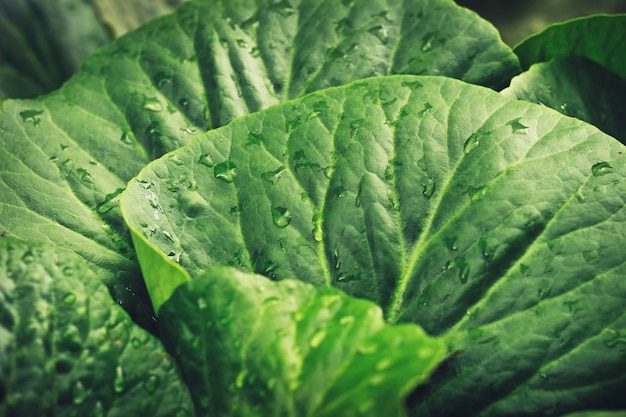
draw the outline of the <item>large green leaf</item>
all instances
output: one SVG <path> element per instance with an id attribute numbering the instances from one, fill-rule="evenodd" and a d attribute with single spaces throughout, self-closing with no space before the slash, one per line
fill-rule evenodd
<path id="1" fill-rule="evenodd" d="M 361 1 L 309 0 L 275 3 L 259 0 L 230 2 L 210 1 L 185 3 L 175 14 L 158 20 L 110 44 L 86 61 L 84 69 L 55 93 L 37 100 L 6 102 L 0 116 L 0 227 L 19 237 L 52 242 L 74 250 L 90 261 L 114 292 L 115 297 L 133 311 L 142 305 L 132 294 L 141 298 L 144 291 L 117 205 L 118 194 L 147 162 L 188 142 L 196 133 L 227 123 L 235 117 L 326 86 L 340 84 L 364 76 L 403 72 L 442 74 L 496 87 L 517 71 L 517 59 L 500 40 L 493 26 L 448 0 Z M 134 312 L 135 319 L 150 315 L 142 311 Z"/>
<path id="2" fill-rule="evenodd" d="M 218 268 L 179 288 L 158 314 L 161 336 L 174 354 L 193 395 L 199 416 L 308 416 L 312 417 L 357 416 L 405 416 L 404 398 L 417 384 L 424 383 L 446 354 L 446 346 L 442 339 L 430 338 L 416 325 L 385 326 L 380 308 L 372 303 L 352 298 L 335 289 L 314 287 L 297 281 L 287 280 L 277 283 L 257 275 L 245 274 L 231 268 Z"/>
<path id="3" fill-rule="evenodd" d="M 626 78 L 626 68 L 624 64 L 626 57 L 626 15 L 597 15 L 572 20 L 562 23 L 552 25 L 543 31 L 527 38 L 517 45 L 514 49 L 519 58 L 523 68 L 527 69 L 534 63 L 550 61 L 550 59 L 571 56 L 586 57 L 618 75 L 622 78 Z"/>
<path id="4" fill-rule="evenodd" d="M 502 91 L 504 95 L 547 106 L 567 115 L 579 118 L 598 127 L 602 130 L 626 143 L 626 105 L 623 100 L 626 95 L 626 79 L 623 79 L 599 65 L 585 58 L 573 57 L 557 58 L 545 63 L 534 64 L 529 70 L 512 79 L 510 87 Z"/>
<path id="5" fill-rule="evenodd" d="M 324 91 L 233 121 L 148 165 L 122 195 L 122 206 L 133 235 L 142 265 L 150 270 L 148 285 L 156 309 L 171 295 L 171 289 L 213 265 L 232 265 L 277 279 L 296 278 L 321 286 L 335 286 L 350 294 L 376 301 L 384 310 L 388 322 L 416 322 L 432 334 L 449 334 L 454 356 L 428 387 L 415 393 L 412 415 L 533 415 L 538 410 L 549 415 L 607 405 L 624 405 L 626 318 L 625 309 L 626 180 L 625 146 L 592 126 L 540 106 L 504 97 L 490 90 L 441 77 L 394 76 L 371 79 Z M 160 265 L 172 265 L 174 259 L 187 272 L 159 274 Z"/>
<path id="6" fill-rule="evenodd" d="M 84 259 L 73 253 L 47 245 L 27 243 L 10 237 L 2 237 L 0 241 L 0 417 L 43 416 L 162 416 L 181 417 L 194 415 L 193 405 L 187 388 L 180 378 L 176 367 L 158 340 L 132 322 L 126 313 L 112 301 L 106 288 L 93 274 Z"/>

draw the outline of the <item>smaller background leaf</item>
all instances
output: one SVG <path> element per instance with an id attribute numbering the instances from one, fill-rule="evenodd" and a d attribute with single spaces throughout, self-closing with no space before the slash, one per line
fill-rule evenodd
<path id="1" fill-rule="evenodd" d="M 504 95 L 550 107 L 566 115 L 572 116 L 597 126 L 606 133 L 620 139 L 621 143 L 626 143 L 626 105 L 623 100 L 626 95 L 626 80 L 621 78 L 597 64 L 585 58 L 569 57 L 554 59 L 548 62 L 535 64 L 527 71 L 514 78 L 511 82 L 510 87 L 502 91 Z"/>
<path id="2" fill-rule="evenodd" d="M 534 63 L 547 61 L 553 58 L 571 56 L 586 57 L 601 65 L 617 74 L 622 78 L 626 78 L 626 47 L 626 15 L 599 15 L 572 20 L 551 26 L 543 31 L 524 40 L 513 49 L 518 56 L 523 69 L 527 69 Z"/>
<path id="3" fill-rule="evenodd" d="M 179 377 L 177 368 L 159 341 L 131 321 L 122 308 L 114 303 L 101 280 L 90 271 L 85 260 L 73 253 L 42 244 L 33 244 L 4 236 L 0 241 L 0 416 L 151 416 L 194 416 L 188 390 Z"/>

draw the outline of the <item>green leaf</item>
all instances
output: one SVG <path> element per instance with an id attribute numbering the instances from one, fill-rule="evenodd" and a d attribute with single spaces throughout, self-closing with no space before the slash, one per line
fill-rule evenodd
<path id="1" fill-rule="evenodd" d="M 146 277 L 156 309 L 168 298 L 167 290 L 213 265 L 230 265 L 279 280 L 294 278 L 320 286 L 334 286 L 354 296 L 371 299 L 382 307 L 388 322 L 416 322 L 431 334 L 448 334 L 455 356 L 426 389 L 417 391 L 410 415 L 532 415 L 541 409 L 551 416 L 605 404 L 624 405 L 621 390 L 626 382 L 624 285 L 626 232 L 626 161 L 622 144 L 588 124 L 540 106 L 504 97 L 490 90 L 441 77 L 392 76 L 359 81 L 345 87 L 326 90 L 239 119 L 148 165 L 122 195 L 124 214 L 134 238 L 146 251 L 161 252 L 149 258 L 151 263 L 178 263 L 181 271 L 172 284 L 168 275 Z"/>
<path id="2" fill-rule="evenodd" d="M 585 58 L 568 57 L 568 58 L 553 59 L 549 62 L 532 65 L 529 70 L 512 79 L 510 87 L 502 91 L 504 95 L 550 107 L 566 115 L 576 117 L 598 127 L 602 130 L 626 143 L 626 106 L 623 99 L 626 94 L 626 79 L 622 79 L 613 73 L 608 71 L 599 65 Z"/>
<path id="3" fill-rule="evenodd" d="M 275 4 L 263 0 L 230 2 L 189 2 L 174 14 L 157 20 L 103 48 L 84 63 L 84 69 L 56 92 L 40 99 L 8 102 L 0 113 L 0 227 L 15 236 L 51 242 L 73 250 L 85 257 L 137 320 L 150 324 L 145 292 L 117 204 L 120 191 L 150 160 L 189 142 L 192 137 L 208 129 L 222 125 L 237 117 L 326 86 L 344 83 L 360 77 L 405 72 L 449 75 L 496 87 L 519 69 L 513 52 L 501 42 L 495 29 L 472 13 L 447 0 L 411 0 L 389 4 L 373 0 L 350 2 L 306 0 L 291 5 L 288 1 Z"/>
<path id="4" fill-rule="evenodd" d="M 385 326 L 380 308 L 372 303 L 352 298 L 335 289 L 313 287 L 298 281 L 286 280 L 276 283 L 258 275 L 242 273 L 232 268 L 215 268 L 178 289 L 162 308 L 159 315 L 160 333 L 175 356 L 192 393 L 199 414 L 209 416 L 398 416 L 405 415 L 403 399 L 412 388 L 426 380 L 447 353 L 443 339 L 430 338 L 416 325 Z"/>
<path id="5" fill-rule="evenodd" d="M 2 237 L 0 241 L 0 416 L 120 416 L 139 415 L 162 416 L 190 416 L 194 414 L 189 391 L 180 378 L 176 367 L 158 340 L 132 322 L 126 313 L 112 301 L 104 285 L 93 275 L 84 259 L 71 252 L 58 249 L 52 246 L 26 242 L 10 237 Z"/>
<path id="6" fill-rule="evenodd" d="M 89 0 L 50 0 L 43 2 L 28 0 L 0 0 L 0 56 L 17 71 L 38 87 L 42 93 L 58 88 L 62 83 L 79 69 L 81 64 L 87 56 L 110 40 L 106 29 L 99 21 L 96 11 Z M 13 97 L 25 97 L 21 95 Z"/>
<path id="7" fill-rule="evenodd" d="M 623 64 L 626 60 L 626 15 L 597 15 L 572 20 L 550 26 L 541 32 L 527 38 L 517 45 L 514 49 L 519 58 L 523 69 L 527 69 L 534 63 L 550 61 L 550 59 L 571 56 L 586 57 L 618 75 L 622 78 L 626 78 L 626 68 Z"/>
<path id="8" fill-rule="evenodd" d="M 563 417 L 626 417 L 626 411 L 586 411 L 588 412 L 573 413 Z"/>

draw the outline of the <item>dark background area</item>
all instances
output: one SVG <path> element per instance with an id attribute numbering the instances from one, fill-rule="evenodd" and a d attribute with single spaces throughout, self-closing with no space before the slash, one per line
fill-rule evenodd
<path id="1" fill-rule="evenodd" d="M 508 45 L 513 46 L 526 37 L 541 30 L 550 24 L 592 14 L 603 13 L 626 13 L 626 0 L 621 0 L 456 0 L 457 4 L 474 10 L 485 19 L 490 21 L 500 30 L 502 38 Z"/>

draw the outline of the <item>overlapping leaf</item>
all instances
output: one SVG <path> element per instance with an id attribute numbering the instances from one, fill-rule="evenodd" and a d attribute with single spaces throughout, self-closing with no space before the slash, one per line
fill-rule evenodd
<path id="1" fill-rule="evenodd" d="M 417 385 L 425 382 L 446 354 L 444 339 L 428 337 L 418 326 L 408 324 L 393 326 L 385 326 L 380 308 L 372 303 L 352 298 L 335 289 L 314 287 L 292 280 L 277 283 L 257 275 L 243 273 L 231 268 L 217 268 L 179 288 L 159 312 L 161 334 L 180 365 L 184 376 L 194 397 L 199 414 L 207 416 L 373 416 L 405 416 L 404 397 Z"/>
<path id="2" fill-rule="evenodd" d="M 492 91 L 449 79 L 434 77 L 395 76 L 361 81 L 342 88 L 325 90 L 235 121 L 148 165 L 122 195 L 123 209 L 144 266 L 151 268 L 147 284 L 157 309 L 169 296 L 173 288 L 212 265 L 231 265 L 278 279 L 295 278 L 321 286 L 335 286 L 350 294 L 376 301 L 384 309 L 388 322 L 415 321 L 432 334 L 449 333 L 455 354 L 427 388 L 416 392 L 412 415 L 533 415 L 539 410 L 553 416 L 590 407 L 625 406 L 620 392 L 625 382 L 624 339 L 626 320 L 624 273 L 626 264 L 622 248 L 626 243 L 626 171 L 625 146 L 592 126 L 540 106 L 508 99 Z M 171 265 L 172 259 L 188 272 L 159 275 L 159 265 Z"/>
<path id="3" fill-rule="evenodd" d="M 0 243 L 0 416 L 118 416 L 141 415 L 172 417 L 194 416 L 194 411 L 188 389 L 179 377 L 177 369 L 169 355 L 158 340 L 132 322 L 125 311 L 112 301 L 106 288 L 89 268 L 87 262 L 75 254 L 46 245 L 28 243 L 9 237 L 2 237 Z"/>

